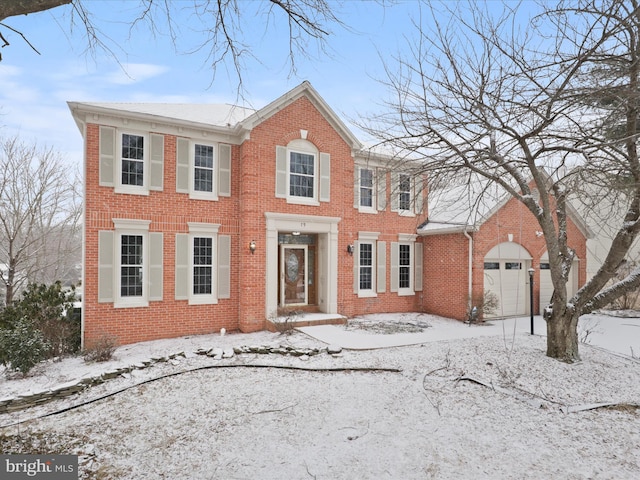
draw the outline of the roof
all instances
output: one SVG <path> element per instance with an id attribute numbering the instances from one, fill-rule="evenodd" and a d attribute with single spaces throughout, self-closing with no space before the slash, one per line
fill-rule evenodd
<path id="1" fill-rule="evenodd" d="M 81 120 L 75 115 L 80 110 L 88 112 L 109 115 L 120 115 L 125 114 L 129 117 L 159 123 L 166 123 L 218 130 L 233 134 L 243 131 L 249 131 L 262 122 L 303 96 L 307 97 L 353 150 L 360 150 L 363 146 L 307 80 L 299 85 L 259 110 L 228 104 L 144 103 L 102 102 L 67 102 L 82 132 Z"/>
<path id="2" fill-rule="evenodd" d="M 476 231 L 513 197 L 497 183 L 482 179 L 475 179 L 474 181 L 451 185 L 451 184 L 432 189 L 429 193 L 428 205 L 429 219 L 418 228 L 418 234 L 425 236 L 430 235 Z M 570 218 L 588 239 L 594 235 L 583 218 L 571 204 L 567 202 L 567 213 Z"/>

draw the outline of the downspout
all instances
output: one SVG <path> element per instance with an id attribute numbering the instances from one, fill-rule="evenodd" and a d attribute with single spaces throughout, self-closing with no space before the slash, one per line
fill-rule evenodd
<path id="1" fill-rule="evenodd" d="M 473 306 L 472 293 L 472 285 L 473 273 L 472 269 L 473 263 L 473 240 L 472 236 L 468 233 L 466 227 L 463 231 L 464 236 L 469 240 L 468 259 L 468 308 L 470 313 Z"/>

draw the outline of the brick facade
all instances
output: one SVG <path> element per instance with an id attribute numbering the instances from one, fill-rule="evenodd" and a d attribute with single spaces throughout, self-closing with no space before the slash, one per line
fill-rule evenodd
<path id="1" fill-rule="evenodd" d="M 239 121 L 205 123 L 180 112 L 172 116 L 160 105 L 152 106 L 165 114 L 149 113 L 149 105 L 70 103 L 71 110 L 85 138 L 85 195 L 83 341 L 88 346 L 106 335 L 113 336 L 120 344 L 225 330 L 249 332 L 263 329 L 280 301 L 280 237 L 298 230 L 316 240 L 314 272 L 313 300 L 318 311 L 349 316 L 372 313 L 424 311 L 464 320 L 468 301 L 468 239 L 462 234 L 421 237 L 416 232 L 426 218 L 426 191 L 412 192 L 424 200 L 423 211 L 401 214 L 393 209 L 392 195 L 396 195 L 392 172 L 384 168 L 384 157 L 371 157 L 306 81 L 262 110 L 242 116 Z M 112 279 L 100 272 L 107 257 L 121 255 L 115 245 L 108 248 L 98 246 L 101 233 L 116 232 L 117 219 L 148 221 L 148 234 L 162 233 L 161 299 L 149 299 L 148 304 L 129 308 L 99 296 L 99 278 Z M 178 236 L 190 233 L 190 225 L 216 225 L 218 237 L 230 240 L 228 293 L 205 305 L 178 298 Z M 100 134 L 105 127 L 118 132 L 132 131 L 163 136 L 162 187 L 142 194 L 117 193 L 113 185 L 101 184 L 101 170 L 104 166 Z M 213 200 L 196 199 L 178 191 L 179 138 L 231 145 L 230 192 Z M 330 160 L 330 197 L 308 205 L 276 195 L 278 173 L 276 149 L 302 141 Z M 482 291 L 484 255 L 510 232 L 532 255 L 535 266 L 544 250 L 544 241 L 535 236 L 534 227 L 518 205 L 510 202 L 473 234 L 473 292 Z M 348 251 L 362 236 L 375 238 L 376 262 L 373 269 L 378 288 L 366 295 L 359 294 L 354 277 L 359 256 Z M 354 203 L 354 187 L 358 176 L 356 166 L 376 168 L 376 190 L 384 191 L 385 207 L 376 191 L 377 207 L 364 213 Z M 411 245 L 411 262 L 424 261 L 411 267 L 411 275 L 422 270 L 422 288 L 412 279 L 414 291 L 391 291 L 398 270 L 392 249 L 403 243 Z M 586 258 L 584 238 L 572 223 L 568 234 L 581 259 Z M 584 262 L 580 262 L 580 283 L 584 282 Z M 146 270 L 147 281 L 158 281 Z M 120 275 L 114 262 L 111 275 Z M 114 290 L 117 296 L 117 281 L 110 280 Z M 250 252 L 249 243 L 255 242 L 255 252 Z"/>

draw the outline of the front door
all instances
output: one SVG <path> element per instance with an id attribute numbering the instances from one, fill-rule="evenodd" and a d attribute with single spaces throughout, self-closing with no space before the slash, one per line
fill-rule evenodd
<path id="1" fill-rule="evenodd" d="M 307 256 L 307 245 L 286 245 L 282 244 L 281 249 L 280 281 L 281 290 L 280 294 L 282 306 L 304 305 L 308 305 L 308 270 L 306 262 Z"/>

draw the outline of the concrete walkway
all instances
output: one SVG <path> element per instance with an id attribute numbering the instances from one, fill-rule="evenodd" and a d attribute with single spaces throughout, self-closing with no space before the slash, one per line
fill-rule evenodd
<path id="1" fill-rule="evenodd" d="M 531 334 L 530 317 L 522 317 L 489 321 L 483 324 L 471 325 L 454 320 L 422 315 L 431 326 L 418 333 L 404 333 L 386 334 L 372 333 L 366 329 L 348 330 L 342 325 L 325 325 L 301 327 L 296 329 L 328 345 L 338 345 L 345 349 L 364 350 L 413 345 L 436 341 L 487 336 L 522 334 Z M 580 339 L 586 339 L 586 343 L 628 356 L 640 356 L 640 318 L 624 318 L 592 314 L 582 317 L 579 328 Z M 546 323 L 541 316 L 534 316 L 534 335 L 546 336 Z"/>

